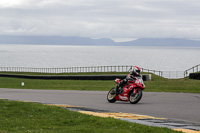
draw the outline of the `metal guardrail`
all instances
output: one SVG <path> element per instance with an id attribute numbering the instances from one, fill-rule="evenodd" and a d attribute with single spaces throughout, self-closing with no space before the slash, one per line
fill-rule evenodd
<path id="1" fill-rule="evenodd" d="M 191 73 L 199 72 L 200 70 L 200 64 L 198 65 L 197 65 L 191 68 L 184 71 L 184 77 L 190 76 L 188 75 Z"/>
<path id="2" fill-rule="evenodd" d="M 91 66 L 89 67 L 75 67 L 57 68 L 40 68 L 22 67 L 0 67 L 0 72 L 30 72 L 47 73 L 77 73 L 94 72 L 128 72 L 129 68 L 134 66 Z M 172 79 L 183 78 L 189 76 L 189 72 L 190 73 L 198 72 L 200 69 L 200 64 L 198 65 L 193 67 L 185 71 L 161 71 L 153 70 L 142 68 L 141 67 L 141 72 L 149 72 L 162 77 Z"/>
<path id="3" fill-rule="evenodd" d="M 95 72 L 127 72 L 131 66 L 93 66 L 89 67 L 74 67 L 58 68 L 38 68 L 22 67 L 0 67 L 0 71 L 3 72 L 30 72 L 47 73 L 74 73 Z"/>
<path id="4" fill-rule="evenodd" d="M 147 72 L 152 73 L 159 76 L 162 76 L 163 72 L 161 71 L 153 70 L 141 68 L 141 72 Z"/>
<path id="5" fill-rule="evenodd" d="M 92 66 L 88 67 L 74 67 L 58 68 L 39 68 L 23 67 L 0 67 L 0 72 L 30 72 L 47 73 L 73 73 L 96 72 L 128 72 L 128 71 L 132 66 Z M 161 76 L 162 72 L 160 71 L 153 70 L 142 68 L 141 67 L 141 71 L 144 72 L 150 72 L 158 75 Z"/>
<path id="6" fill-rule="evenodd" d="M 161 77 L 167 78 L 170 79 L 175 79 L 184 78 L 184 71 L 162 71 L 162 73 Z"/>

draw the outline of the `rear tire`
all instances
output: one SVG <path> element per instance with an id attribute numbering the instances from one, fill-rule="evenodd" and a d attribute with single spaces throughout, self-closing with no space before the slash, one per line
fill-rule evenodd
<path id="1" fill-rule="evenodd" d="M 142 90 L 137 90 L 136 94 L 134 94 L 134 90 L 132 91 L 131 92 L 129 96 L 129 100 L 131 104 L 135 104 L 139 102 L 141 100 L 142 96 L 143 95 Z"/>
<path id="2" fill-rule="evenodd" d="M 116 102 L 116 95 L 117 97 L 116 93 L 115 88 L 113 88 L 108 92 L 107 97 L 108 102 L 112 103 Z"/>

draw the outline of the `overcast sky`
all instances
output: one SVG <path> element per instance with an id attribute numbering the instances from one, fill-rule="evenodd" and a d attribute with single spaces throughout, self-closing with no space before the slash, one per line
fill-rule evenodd
<path id="1" fill-rule="evenodd" d="M 47 35 L 70 36 L 75 36 L 97 38 L 110 38 L 116 41 L 120 41 L 138 38 L 175 38 L 196 39 L 200 40 L 200 0 L 0 0 L 0 35 Z"/>

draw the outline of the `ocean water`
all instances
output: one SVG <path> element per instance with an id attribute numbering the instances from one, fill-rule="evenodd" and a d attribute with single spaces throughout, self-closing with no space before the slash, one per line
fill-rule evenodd
<path id="1" fill-rule="evenodd" d="M 192 67 L 196 65 L 200 64 L 200 48 L 188 47 L 146 47 L 124 46 L 82 46 L 46 45 L 4 45 L 0 44 L 0 67 L 25 67 L 48 68 L 75 67 L 98 66 L 112 66 L 131 65 L 135 65 L 139 66 L 143 68 L 164 71 L 183 71 Z"/>

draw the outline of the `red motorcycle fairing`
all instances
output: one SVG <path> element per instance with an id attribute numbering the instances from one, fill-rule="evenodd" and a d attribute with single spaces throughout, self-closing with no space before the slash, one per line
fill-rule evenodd
<path id="1" fill-rule="evenodd" d="M 121 79 L 116 78 L 115 81 L 118 85 L 121 81 Z"/>
<path id="2" fill-rule="evenodd" d="M 116 96 L 116 100 L 129 101 L 129 93 L 132 89 L 136 87 L 135 85 L 128 84 L 128 85 L 123 87 L 123 93 Z M 135 88 L 135 90 L 136 90 L 136 89 Z"/>
<path id="3" fill-rule="evenodd" d="M 136 94 L 138 90 L 142 90 L 146 87 L 145 86 L 144 84 L 140 82 L 140 81 L 136 76 L 136 81 L 130 80 L 128 80 L 128 81 L 124 87 L 123 88 L 123 93 L 118 95 L 117 95 L 115 99 L 117 100 L 124 101 L 129 101 L 129 95 L 132 90 L 134 91 L 134 94 Z M 116 79 L 115 81 L 118 85 L 121 81 L 121 79 Z"/>
<path id="4" fill-rule="evenodd" d="M 116 96 L 116 100 L 128 101 L 129 99 L 129 95 L 128 95 L 130 91 L 130 89 L 123 88 L 124 90 L 123 89 L 123 94 L 120 94 Z"/>

